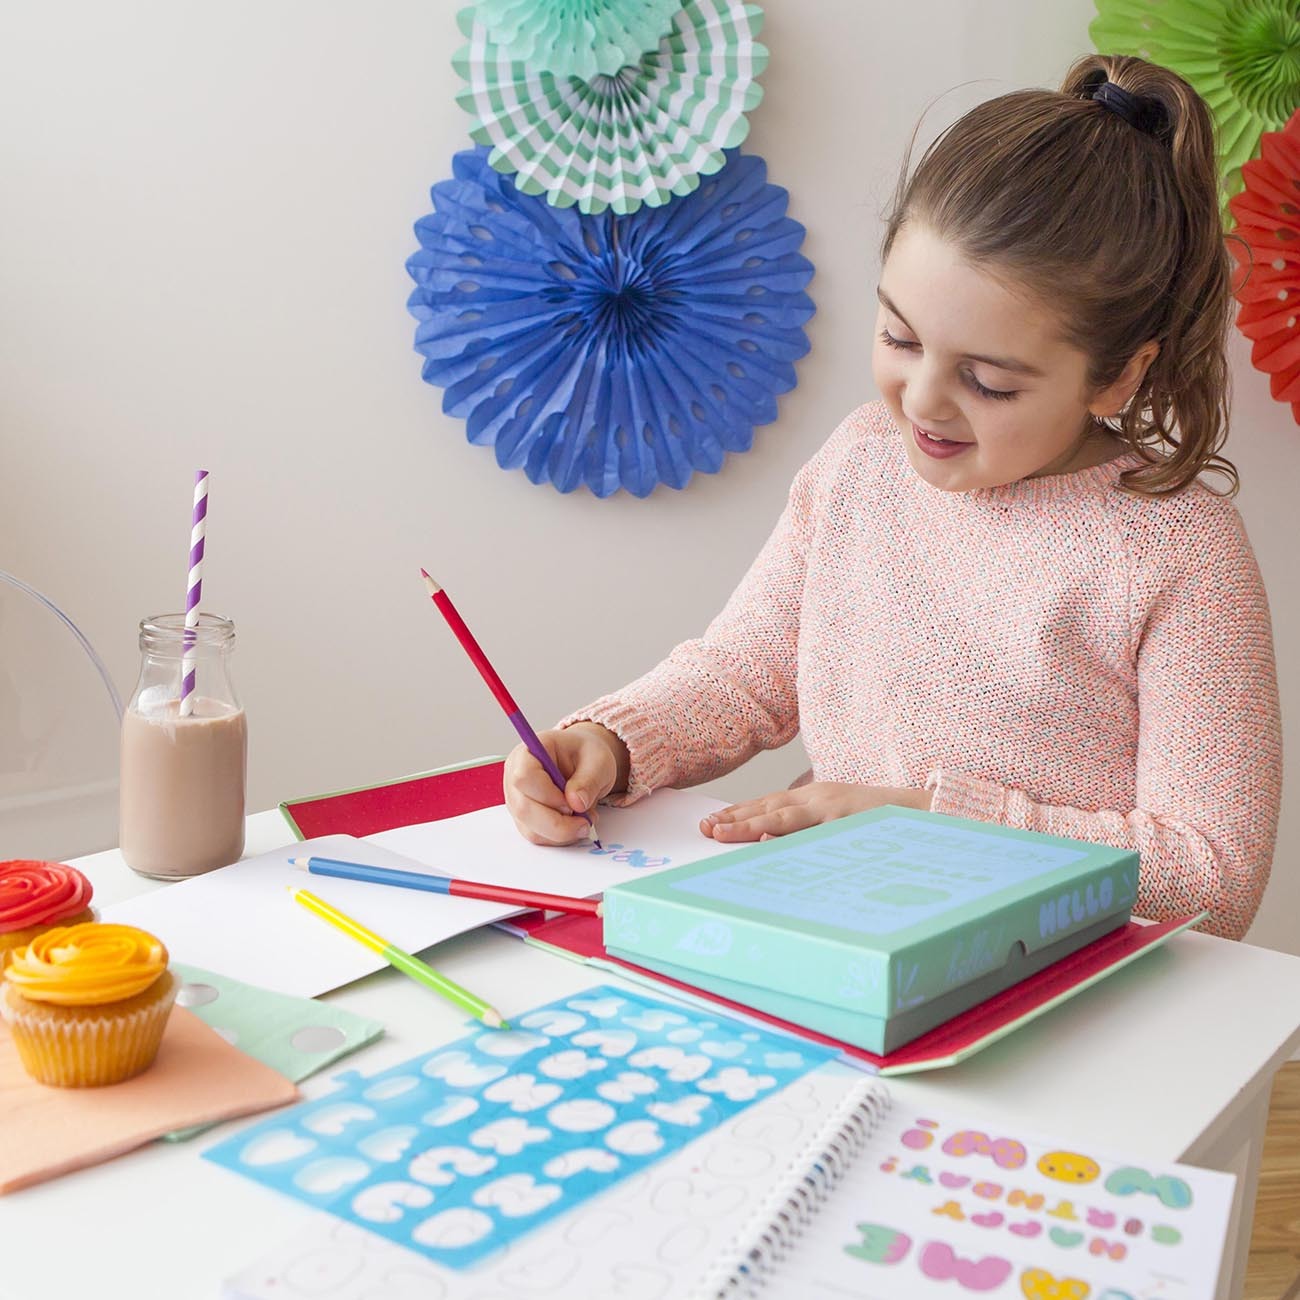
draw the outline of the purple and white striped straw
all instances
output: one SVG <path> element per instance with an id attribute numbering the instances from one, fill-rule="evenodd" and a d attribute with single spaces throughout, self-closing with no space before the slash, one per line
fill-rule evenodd
<path id="1" fill-rule="evenodd" d="M 182 685 L 179 712 L 182 717 L 191 715 L 193 710 L 196 674 L 193 650 L 199 618 L 208 498 L 208 471 L 200 470 L 195 473 L 191 537 L 185 618 L 185 634 L 182 661 Z"/>

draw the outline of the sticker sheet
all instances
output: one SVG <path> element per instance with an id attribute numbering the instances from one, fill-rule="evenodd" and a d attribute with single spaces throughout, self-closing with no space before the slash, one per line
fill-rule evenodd
<path id="1" fill-rule="evenodd" d="M 1014 1300 L 1213 1300 L 1234 1188 L 1232 1175 L 1102 1152 L 1082 1145 L 1038 1138 L 1014 1130 L 991 1128 L 972 1117 L 954 1120 L 904 1109 L 896 1103 L 889 1123 L 876 1135 L 762 1293 L 787 1300 L 842 1294 L 898 1300 Z"/>
<path id="2" fill-rule="evenodd" d="M 370 1077 L 342 1075 L 338 1091 L 275 1116 L 204 1153 L 213 1161 L 454 1268 L 470 1266 L 536 1227 L 651 1165 L 830 1059 L 834 1053 L 807 1043 L 609 986 L 600 986 L 514 1017 L 509 1030 L 476 1029 L 466 1037 Z"/>

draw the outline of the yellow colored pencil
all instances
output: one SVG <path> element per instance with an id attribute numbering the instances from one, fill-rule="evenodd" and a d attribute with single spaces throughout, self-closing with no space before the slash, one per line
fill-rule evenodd
<path id="1" fill-rule="evenodd" d="M 461 1009 L 493 1028 L 509 1027 L 496 1009 L 416 957 L 391 943 L 309 891 L 290 886 L 290 893 L 296 901 L 335 927 L 382 956 L 393 967 L 417 982 L 436 992 Z"/>

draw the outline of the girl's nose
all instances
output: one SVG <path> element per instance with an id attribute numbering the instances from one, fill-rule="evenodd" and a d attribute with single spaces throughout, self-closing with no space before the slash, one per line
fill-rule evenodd
<path id="1" fill-rule="evenodd" d="M 923 363 L 909 375 L 901 396 L 901 404 L 907 417 L 924 429 L 937 433 L 942 426 L 956 418 L 958 411 L 948 394 L 941 376 Z"/>
<path id="2" fill-rule="evenodd" d="M 907 418 L 932 433 L 940 433 L 945 425 L 957 419 L 957 409 L 941 391 L 920 387 L 910 382 L 902 392 L 902 407 Z"/>

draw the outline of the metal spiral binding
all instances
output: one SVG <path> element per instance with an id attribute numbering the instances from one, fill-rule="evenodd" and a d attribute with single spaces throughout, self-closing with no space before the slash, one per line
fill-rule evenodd
<path id="1" fill-rule="evenodd" d="M 818 1212 L 822 1204 L 861 1153 L 892 1104 L 889 1094 L 874 1080 L 862 1080 L 843 1097 L 808 1150 L 815 1153 L 808 1164 L 806 1155 L 790 1165 L 734 1243 L 735 1249 L 724 1254 L 704 1278 L 692 1295 L 710 1300 L 725 1300 L 759 1292 L 767 1275 L 781 1261 Z"/>

